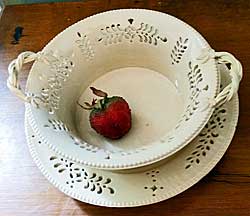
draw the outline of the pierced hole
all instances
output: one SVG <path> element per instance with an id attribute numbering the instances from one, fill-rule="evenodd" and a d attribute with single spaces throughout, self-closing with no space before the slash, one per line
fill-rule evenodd
<path id="1" fill-rule="evenodd" d="M 64 169 L 64 167 L 63 169 L 59 169 L 58 172 L 61 173 L 66 170 Z"/>
<path id="2" fill-rule="evenodd" d="M 200 162 L 200 160 L 198 159 L 196 159 L 196 163 L 199 164 Z"/>
<path id="3" fill-rule="evenodd" d="M 152 194 L 152 196 L 157 196 L 154 194 Z"/>
<path id="4" fill-rule="evenodd" d="M 160 189 L 164 189 L 164 187 L 160 187 Z"/>
<path id="5" fill-rule="evenodd" d="M 34 135 L 30 136 L 33 138 L 36 136 Z"/>
<path id="6" fill-rule="evenodd" d="M 207 91 L 209 87 L 208 86 L 208 85 L 204 87 L 204 88 L 202 89 Z"/>
<path id="7" fill-rule="evenodd" d="M 213 138 L 214 137 L 218 137 L 220 135 L 218 134 L 212 133 Z"/>
<path id="8" fill-rule="evenodd" d="M 187 169 L 191 167 L 191 165 L 189 164 L 184 168 Z"/>
<path id="9" fill-rule="evenodd" d="M 225 64 L 228 69 L 230 70 L 231 68 L 231 63 L 227 63 Z"/>
<path id="10" fill-rule="evenodd" d="M 205 149 L 210 150 L 210 147 L 208 146 L 205 147 L 207 148 Z"/>
<path id="11" fill-rule="evenodd" d="M 163 38 L 162 40 L 163 42 L 167 42 L 167 38 Z"/>
<path id="12" fill-rule="evenodd" d="M 153 182 L 156 182 L 156 179 L 153 179 Z"/>
<path id="13" fill-rule="evenodd" d="M 131 18 L 127 20 L 129 21 L 128 22 L 131 24 L 132 24 L 134 20 L 135 19 Z"/>
<path id="14" fill-rule="evenodd" d="M 69 186 L 72 188 L 73 188 L 73 185 Z"/>
<path id="15" fill-rule="evenodd" d="M 144 187 L 144 189 L 148 189 L 148 187 Z"/>
<path id="16" fill-rule="evenodd" d="M 38 141 L 39 144 L 41 144 L 41 141 Z"/>
<path id="17" fill-rule="evenodd" d="M 60 163 L 56 163 L 55 165 L 54 163 L 54 168 L 56 168 L 60 166 L 62 164 Z"/>
<path id="18" fill-rule="evenodd" d="M 204 150 L 202 153 L 203 156 L 206 156 L 206 152 Z"/>

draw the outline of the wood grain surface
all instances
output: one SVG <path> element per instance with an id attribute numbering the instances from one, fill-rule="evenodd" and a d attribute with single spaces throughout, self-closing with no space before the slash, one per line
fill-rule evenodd
<path id="1" fill-rule="evenodd" d="M 201 1 L 197 0 L 193 1 L 133 0 L 93 0 L 74 3 L 59 3 L 7 6 L 0 21 L 0 143 L 0 216 L 35 215 L 91 215 L 112 215 L 116 216 L 135 215 L 175 215 L 238 216 L 250 216 L 250 103 L 248 99 L 250 92 L 250 1 L 240 0 L 236 1 L 220 0 Z M 244 77 L 239 91 L 240 99 L 240 115 L 239 122 L 234 139 L 224 157 L 212 171 L 196 185 L 183 193 L 175 197 L 157 204 L 135 208 L 123 208 L 119 209 L 99 207 L 79 202 L 65 195 L 49 184 L 36 167 L 30 156 L 26 143 L 24 131 L 24 104 L 12 95 L 6 87 L 7 69 L 7 64 L 21 52 L 26 50 L 39 51 L 58 33 L 75 22 L 95 13 L 118 8 L 146 8 L 165 12 L 180 18 L 194 27 L 207 39 L 212 47 L 218 51 L 229 51 L 239 58 L 244 68 Z M 16 25 L 24 27 L 24 35 L 16 45 L 11 44 Z M 27 66 L 21 76 L 23 85 L 27 77 L 29 66 Z"/>

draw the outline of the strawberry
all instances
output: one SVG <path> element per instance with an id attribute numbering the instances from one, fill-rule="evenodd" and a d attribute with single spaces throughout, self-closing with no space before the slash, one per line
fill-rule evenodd
<path id="1" fill-rule="evenodd" d="M 118 139 L 125 135 L 129 131 L 131 127 L 131 111 L 128 104 L 124 98 L 117 96 L 108 97 L 108 94 L 104 92 L 93 87 L 89 87 L 95 95 L 101 97 L 101 100 L 93 99 L 92 104 L 85 102 L 86 107 L 78 103 L 83 109 L 91 110 L 89 118 L 90 124 L 93 129 L 98 133 L 108 138 L 113 139 Z"/>

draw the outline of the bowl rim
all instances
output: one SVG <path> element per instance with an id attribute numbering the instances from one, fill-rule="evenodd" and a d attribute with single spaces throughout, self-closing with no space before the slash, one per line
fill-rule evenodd
<path id="1" fill-rule="evenodd" d="M 101 162 L 92 162 L 77 158 L 64 152 L 57 148 L 57 146 L 47 140 L 42 134 L 38 127 L 34 117 L 34 109 L 31 105 L 26 103 L 25 104 L 29 121 L 33 129 L 40 139 L 49 146 L 52 150 L 61 155 L 75 162 L 95 168 L 110 170 L 130 169 L 145 166 L 154 163 L 171 156 L 184 147 L 193 139 L 195 138 L 197 134 L 201 131 L 209 119 L 212 114 L 214 109 L 213 107 L 209 107 L 204 111 L 205 115 L 204 119 L 200 123 L 198 127 L 190 130 L 189 136 L 184 139 L 178 147 L 168 153 L 164 152 L 153 157 L 149 158 L 144 158 L 139 161 L 135 162 L 127 160 L 127 163 L 123 163 L 111 164 Z M 196 30 L 191 26 L 180 19 L 166 13 L 161 12 L 153 10 L 145 9 L 140 9 L 132 8 L 130 9 L 121 9 L 111 10 L 95 14 L 91 16 L 85 18 L 69 26 L 59 33 L 45 45 L 42 51 L 44 51 L 59 37 L 66 31 L 67 31 L 80 23 L 83 23 L 90 19 L 94 17 L 100 16 L 112 13 L 123 12 L 134 12 L 139 11 L 149 13 L 162 15 L 167 16 L 172 19 L 182 24 L 195 34 L 202 42 L 208 49 L 210 46 L 203 36 Z M 215 76 L 217 81 L 215 91 L 211 93 L 211 97 L 215 97 L 217 93 L 219 88 L 220 78 L 215 59 L 212 59 L 213 63 L 213 69 L 215 72 Z M 31 75 L 34 70 L 34 63 L 31 68 L 27 83 L 29 83 Z"/>

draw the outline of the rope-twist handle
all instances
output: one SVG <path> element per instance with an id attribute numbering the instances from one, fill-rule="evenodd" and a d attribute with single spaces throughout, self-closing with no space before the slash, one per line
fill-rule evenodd
<path id="1" fill-rule="evenodd" d="M 41 57 L 41 53 L 40 52 L 36 53 L 29 51 L 28 51 L 20 53 L 16 59 L 15 59 L 9 64 L 8 69 L 9 76 L 7 80 L 7 85 L 11 92 L 14 94 L 23 101 L 29 103 L 30 103 L 36 107 L 39 107 L 39 103 L 42 101 L 39 98 L 31 94 L 27 93 L 24 92 L 21 88 L 18 76 L 21 71 L 23 64 L 31 62 L 37 60 Z"/>
<path id="2" fill-rule="evenodd" d="M 204 49 L 201 55 L 196 59 L 204 61 L 202 63 L 206 63 L 209 59 L 214 58 L 216 59 L 218 63 L 230 64 L 229 73 L 230 73 L 231 81 L 214 99 L 210 100 L 212 106 L 220 106 L 230 100 L 233 96 L 238 90 L 240 81 L 241 81 L 243 75 L 242 66 L 240 62 L 231 54 L 227 52 L 216 52 L 212 49 Z"/>

